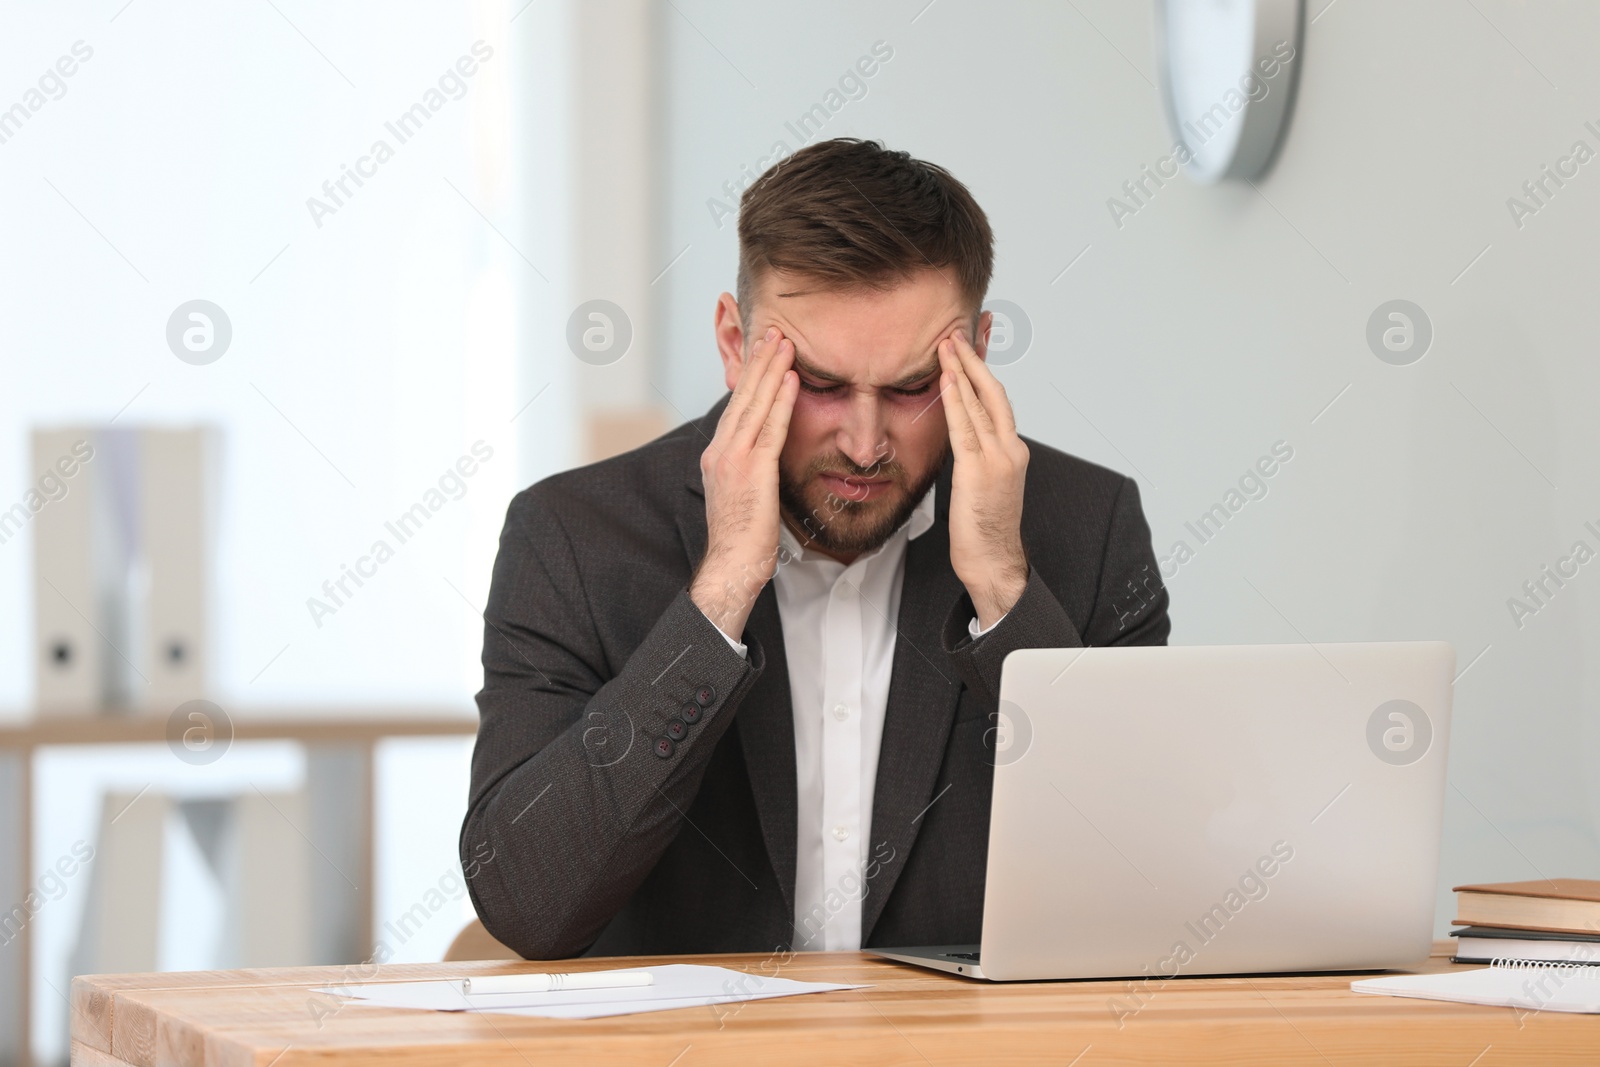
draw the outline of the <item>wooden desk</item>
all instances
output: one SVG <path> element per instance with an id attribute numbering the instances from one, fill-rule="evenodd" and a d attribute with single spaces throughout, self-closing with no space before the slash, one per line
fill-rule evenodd
<path id="1" fill-rule="evenodd" d="M 1113 998 L 1129 999 L 1122 982 L 985 983 L 884 961 L 859 952 L 794 955 L 777 973 L 795 979 L 869 983 L 873 988 L 602 1019 L 566 1021 L 498 1015 L 401 1011 L 346 1003 L 317 1023 L 310 1005 L 338 1003 L 309 989 L 341 980 L 344 968 L 320 968 L 79 977 L 73 982 L 73 1063 L 91 1067 L 158 1064 L 275 1067 L 305 1065 L 454 1064 L 694 1067 L 712 1064 L 899 1065 L 1032 1063 L 1092 1067 L 1105 1064 L 1332 1065 L 1494 1067 L 1505 1064 L 1592 1065 L 1600 1061 L 1600 1017 L 1553 1013 L 1525 1016 L 1503 1009 L 1353 994 L 1346 977 L 1175 979 L 1146 999 L 1144 1007 L 1118 1023 L 1108 1005 Z M 378 968 L 377 981 L 544 970 L 538 963 L 396 964 Z M 669 958 L 772 974 L 773 958 L 758 954 Z M 665 962 L 660 957 L 564 961 L 563 970 Z M 1418 970 L 1451 970 L 1446 942 Z"/>

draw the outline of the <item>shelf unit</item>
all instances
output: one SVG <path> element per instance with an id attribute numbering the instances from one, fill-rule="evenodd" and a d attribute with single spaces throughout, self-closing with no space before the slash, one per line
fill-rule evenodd
<path id="1" fill-rule="evenodd" d="M 367 959 L 374 949 L 374 748 L 381 739 L 409 737 L 474 736 L 478 716 L 469 708 L 360 706 L 233 709 L 230 714 L 233 741 L 287 740 L 303 745 L 307 753 L 307 781 L 314 824 L 344 843 L 344 852 L 355 856 L 359 886 L 353 890 L 339 879 L 320 895 L 331 927 L 351 931 L 346 943 L 329 947 L 347 963 Z M 164 743 L 169 740 L 166 716 L 54 711 L 30 720 L 13 720 L 0 726 L 0 906 L 9 909 L 23 902 L 35 882 L 33 854 L 35 752 L 44 747 Z M 0 945 L 0 1033 L 12 1038 L 0 1044 L 0 1064 L 32 1064 L 32 921 L 28 921 L 11 941 Z"/>

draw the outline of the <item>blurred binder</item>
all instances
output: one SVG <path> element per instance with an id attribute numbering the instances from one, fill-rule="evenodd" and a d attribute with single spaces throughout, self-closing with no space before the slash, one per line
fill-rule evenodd
<path id="1" fill-rule="evenodd" d="M 139 792 L 112 791 L 104 794 L 92 862 L 87 865 L 90 879 L 77 940 L 71 955 L 71 973 L 141 973 L 159 970 L 159 921 L 167 826 L 172 809 L 171 799 L 147 788 Z"/>
<path id="2" fill-rule="evenodd" d="M 34 495 L 29 497 L 34 538 L 37 706 L 45 713 L 144 710 L 161 713 L 206 694 L 208 673 L 207 606 L 218 433 L 211 428 L 161 429 L 105 426 L 36 430 L 33 442 Z"/>
<path id="3" fill-rule="evenodd" d="M 36 704 L 44 711 L 88 711 L 101 704 L 105 683 L 104 655 L 113 654 L 97 633 L 92 619 L 99 614 L 93 539 L 92 462 L 95 456 L 89 429 L 36 430 L 33 435 L 29 495 L 7 513 L 4 531 L 7 539 L 20 533 L 25 522 L 33 524 L 34 594 L 37 642 L 36 667 Z"/>
<path id="4" fill-rule="evenodd" d="M 207 456 L 210 447 L 205 430 L 145 429 L 141 434 L 140 462 L 141 537 L 146 577 L 141 632 L 137 635 L 138 651 L 148 683 L 143 700 L 132 701 L 158 711 L 168 711 L 191 699 L 205 696 L 209 650 L 206 638 L 206 589 L 209 534 L 205 505 L 208 479 Z"/>

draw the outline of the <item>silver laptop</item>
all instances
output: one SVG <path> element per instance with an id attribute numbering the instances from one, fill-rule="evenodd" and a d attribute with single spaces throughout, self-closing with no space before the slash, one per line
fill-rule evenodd
<path id="1" fill-rule="evenodd" d="M 992 752 L 995 765 L 981 944 L 871 950 L 892 959 L 990 980 L 1132 977 L 1159 980 L 1191 975 L 1381 969 L 1415 963 L 1431 952 L 1455 654 L 1445 642 L 1019 649 L 1005 658 Z"/>

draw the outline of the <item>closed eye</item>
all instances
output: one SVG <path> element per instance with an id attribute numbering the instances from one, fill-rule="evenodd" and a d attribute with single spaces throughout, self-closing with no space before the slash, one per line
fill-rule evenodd
<path id="1" fill-rule="evenodd" d="M 801 388 L 813 395 L 823 396 L 836 394 L 843 386 L 837 384 L 829 386 L 818 386 L 801 379 Z M 893 395 L 905 397 L 913 397 L 925 394 L 931 387 L 933 383 L 931 381 L 918 387 L 902 389 L 898 388 L 887 390 Z"/>

